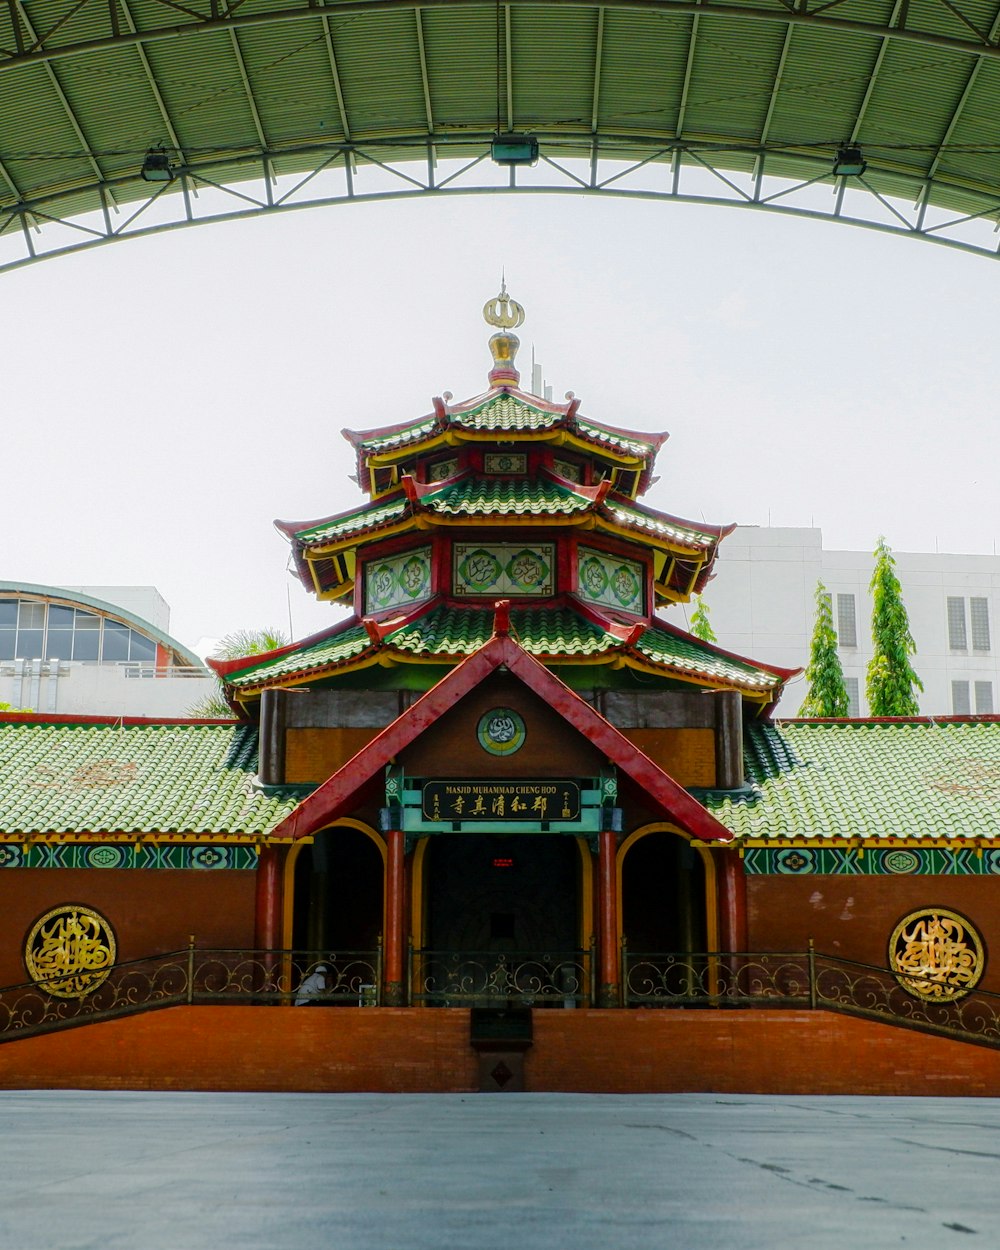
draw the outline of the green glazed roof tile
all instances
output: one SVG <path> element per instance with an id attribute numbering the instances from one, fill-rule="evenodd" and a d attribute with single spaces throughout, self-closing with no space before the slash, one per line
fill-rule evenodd
<path id="1" fill-rule="evenodd" d="M 467 656 L 482 647 L 492 635 L 495 616 L 493 608 L 485 609 L 440 607 L 388 636 L 387 644 L 399 650 L 425 656 Z M 619 640 L 569 608 L 521 609 L 511 610 L 511 633 L 529 654 L 539 656 L 594 655 L 620 645 Z"/>
<path id="2" fill-rule="evenodd" d="M 398 497 L 390 501 L 371 504 L 348 514 L 321 522 L 296 532 L 295 539 L 305 547 L 319 546 L 375 530 L 402 518 L 409 506 L 405 497 Z"/>
<path id="3" fill-rule="evenodd" d="M 476 430 L 527 431 L 545 430 L 558 425 L 565 420 L 565 413 L 558 411 L 553 412 L 536 408 L 517 397 L 507 393 L 501 393 L 475 408 L 450 414 L 450 423 L 461 428 Z"/>
<path id="4" fill-rule="evenodd" d="M 682 671 L 689 674 L 764 692 L 781 684 L 779 677 L 749 662 L 720 654 L 710 646 L 690 636 L 677 634 L 654 626 L 642 634 L 636 645 L 636 650 L 654 663 Z"/>
<path id="5" fill-rule="evenodd" d="M 566 408 L 539 401 L 537 406 L 519 394 L 503 390 L 490 392 L 480 401 L 474 400 L 447 413 L 445 425 L 469 431 L 539 432 L 565 425 L 586 440 L 615 451 L 645 458 L 655 453 L 658 443 L 657 439 L 645 440 L 635 432 L 609 427 L 580 416 L 568 417 Z M 445 426 L 432 414 L 387 431 L 376 432 L 357 443 L 361 457 L 381 454 L 420 443 L 439 434 Z"/>
<path id="6" fill-rule="evenodd" d="M 359 450 L 372 454 L 376 454 L 419 441 L 432 435 L 438 426 L 434 415 L 419 419 L 402 429 L 386 434 L 376 434 L 360 442 Z"/>
<path id="7" fill-rule="evenodd" d="M 266 834 L 293 809 L 295 799 L 263 794 L 255 785 L 257 769 L 257 730 L 249 725 L 4 723 L 0 724 L 0 833 L 121 833 Z"/>
<path id="8" fill-rule="evenodd" d="M 594 508 L 593 500 L 557 483 L 543 480 L 478 478 L 470 477 L 448 485 L 422 500 L 422 506 L 441 515 L 518 515 L 539 516 L 581 513 Z"/>
<path id="9" fill-rule="evenodd" d="M 643 531 L 700 551 L 710 550 L 719 540 L 718 536 L 685 525 L 676 519 L 636 505 L 627 505 L 616 500 L 612 502 L 606 501 L 604 507 L 610 518 L 622 526 Z"/>
<path id="10" fill-rule="evenodd" d="M 709 644 L 653 625 L 643 633 L 634 649 L 653 667 L 662 668 L 665 677 L 677 676 L 766 694 L 780 682 L 778 677 L 749 663 L 718 654 Z M 528 653 L 548 661 L 581 656 L 597 656 L 625 648 L 621 637 L 592 622 L 586 615 L 568 606 L 516 607 L 511 610 L 511 633 Z M 413 657 L 461 659 L 482 647 L 492 634 L 495 615 L 493 607 L 438 605 L 386 634 L 382 646 Z M 339 667 L 349 667 L 374 647 L 363 625 L 356 625 L 272 659 L 265 659 L 227 677 L 227 684 L 238 693 L 289 680 L 323 675 Z"/>
<path id="11" fill-rule="evenodd" d="M 302 674 L 335 666 L 360 655 L 371 645 L 368 634 L 363 626 L 358 625 L 331 636 L 326 636 L 298 649 L 227 676 L 227 684 L 237 689 L 252 688 L 293 675 Z"/>
<path id="12" fill-rule="evenodd" d="M 732 795 L 715 791 L 706 797 L 706 805 L 721 822 L 743 839 L 829 839 L 1000 838 L 1000 725 L 987 722 L 855 722 L 749 725 L 745 739 L 747 793 Z"/>

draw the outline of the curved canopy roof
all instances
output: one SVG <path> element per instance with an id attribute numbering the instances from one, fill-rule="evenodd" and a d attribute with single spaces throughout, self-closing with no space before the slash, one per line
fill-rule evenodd
<path id="1" fill-rule="evenodd" d="M 524 185 L 696 198 L 852 218 L 965 245 L 969 222 L 1000 221 L 1000 0 L 521 0 L 507 5 L 460 0 L 285 0 L 14 0 L 0 10 L 0 231 L 22 235 L 28 259 L 54 220 L 78 222 L 68 237 L 96 243 L 221 212 L 212 187 L 242 185 L 231 212 L 266 211 L 386 189 L 386 179 L 410 193 Z M 542 160 L 536 170 L 510 172 L 489 162 L 489 140 L 497 130 L 526 130 L 539 138 Z M 161 146 L 175 180 L 155 183 L 140 177 L 144 155 Z M 834 177 L 837 149 L 860 144 L 867 172 Z"/>

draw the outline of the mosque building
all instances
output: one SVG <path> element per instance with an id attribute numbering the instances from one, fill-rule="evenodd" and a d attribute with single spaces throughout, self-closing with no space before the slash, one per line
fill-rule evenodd
<path id="1" fill-rule="evenodd" d="M 14 714 L 0 715 L 0 983 L 84 1009 L 124 976 L 120 969 L 168 956 L 187 981 L 187 1003 L 209 1001 L 212 980 L 194 975 L 202 952 L 212 952 L 227 987 L 259 1005 L 291 1005 L 305 976 L 320 970 L 326 1001 L 352 1008 L 575 1009 L 580 1017 L 669 1007 L 832 1006 L 859 1013 L 859 969 L 871 969 L 882 1018 L 920 1015 L 945 1030 L 968 996 L 1000 990 L 987 954 L 1000 935 L 1000 737 L 995 718 L 774 723 L 771 713 L 793 671 L 731 653 L 672 624 L 670 610 L 705 589 L 730 526 L 688 521 L 643 503 L 666 438 L 591 419 L 572 392 L 559 404 L 520 389 L 516 357 L 523 311 L 504 289 L 483 311 L 493 332 L 488 390 L 460 403 L 445 393 L 426 415 L 361 432 L 348 431 L 367 502 L 344 513 L 279 524 L 306 590 L 353 610 L 330 629 L 267 654 L 214 662 L 235 721 L 149 721 Z M 236 952 L 254 974 L 235 974 Z"/>

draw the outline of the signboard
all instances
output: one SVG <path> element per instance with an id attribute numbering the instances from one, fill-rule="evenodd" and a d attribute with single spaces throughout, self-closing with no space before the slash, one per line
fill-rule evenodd
<path id="1" fill-rule="evenodd" d="M 491 823 L 503 822 L 578 821 L 581 815 L 581 790 L 577 781 L 549 780 L 508 781 L 458 780 L 424 782 L 421 788 L 421 812 L 424 820 L 437 823 L 449 821 Z"/>

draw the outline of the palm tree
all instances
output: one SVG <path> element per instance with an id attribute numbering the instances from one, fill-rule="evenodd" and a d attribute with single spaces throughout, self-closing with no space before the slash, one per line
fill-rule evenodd
<path id="1" fill-rule="evenodd" d="M 282 631 L 274 628 L 236 629 L 219 640 L 212 654 L 212 659 L 229 660 L 263 654 L 287 645 L 288 639 Z M 233 712 L 225 698 L 223 681 L 216 677 L 216 690 L 190 707 L 188 712 L 190 716 L 202 718 L 232 718 Z"/>

